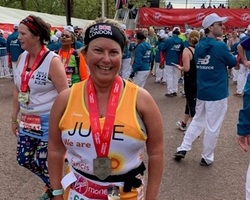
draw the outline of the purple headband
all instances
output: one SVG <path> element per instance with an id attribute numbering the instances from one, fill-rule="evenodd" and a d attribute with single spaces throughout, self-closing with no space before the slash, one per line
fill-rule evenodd
<path id="1" fill-rule="evenodd" d="M 119 28 L 114 26 L 110 24 L 104 23 L 98 23 L 100 24 L 95 24 L 87 28 L 84 39 L 84 44 L 87 45 L 93 40 L 100 37 L 108 38 L 113 40 L 119 44 L 121 48 L 122 52 L 124 47 L 126 39 Z"/>

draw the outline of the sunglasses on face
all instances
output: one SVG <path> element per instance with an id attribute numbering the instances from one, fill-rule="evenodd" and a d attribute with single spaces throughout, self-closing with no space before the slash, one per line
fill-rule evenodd
<path id="1" fill-rule="evenodd" d="M 71 36 L 72 35 L 62 34 L 61 37 L 64 38 L 62 37 L 70 38 Z"/>
<path id="2" fill-rule="evenodd" d="M 221 22 L 217 22 L 212 25 L 224 26 L 223 25 L 223 23 Z"/>

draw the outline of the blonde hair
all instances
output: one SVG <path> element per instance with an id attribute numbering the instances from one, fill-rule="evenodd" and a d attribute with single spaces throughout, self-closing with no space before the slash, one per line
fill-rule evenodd
<path id="1" fill-rule="evenodd" d="M 189 35 L 188 37 L 189 41 L 189 43 L 191 46 L 195 46 L 198 42 L 200 38 L 200 34 L 199 31 L 195 30 L 192 30 Z"/>

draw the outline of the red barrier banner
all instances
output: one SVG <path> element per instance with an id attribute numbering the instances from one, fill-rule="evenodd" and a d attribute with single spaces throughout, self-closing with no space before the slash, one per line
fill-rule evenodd
<path id="1" fill-rule="evenodd" d="M 155 8 L 146 8 L 144 7 L 139 9 L 139 22 L 138 27 L 144 27 L 153 26 L 158 27 L 175 26 L 179 26 L 183 28 L 187 26 L 193 28 L 202 27 L 202 20 L 208 15 L 212 13 L 216 13 L 222 17 L 226 16 L 229 18 L 225 25 L 228 28 L 246 28 L 250 23 L 250 9 L 211 9 L 177 9 Z"/>

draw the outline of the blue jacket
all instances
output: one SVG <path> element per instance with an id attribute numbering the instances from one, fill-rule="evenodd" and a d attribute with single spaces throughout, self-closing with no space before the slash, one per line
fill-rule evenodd
<path id="1" fill-rule="evenodd" d="M 247 60 L 250 60 L 250 46 L 249 48 L 250 44 L 250 36 L 249 35 L 243 38 L 242 39 L 240 42 L 240 43 L 243 47 L 245 49 L 245 53 Z"/>
<path id="2" fill-rule="evenodd" d="M 58 51 L 59 50 L 61 46 L 60 41 L 56 41 L 58 42 L 50 42 L 47 46 L 47 48 L 51 51 Z"/>
<path id="3" fill-rule="evenodd" d="M 132 46 L 135 46 L 131 43 L 128 44 L 124 46 L 122 59 L 126 59 L 131 58 L 131 53 L 134 47 Z"/>
<path id="4" fill-rule="evenodd" d="M 161 49 L 164 44 L 165 39 L 160 40 L 162 39 L 160 39 L 156 42 L 155 47 L 155 61 L 156 63 L 160 63 L 160 50 L 158 49 Z"/>
<path id="5" fill-rule="evenodd" d="M 150 44 L 145 41 L 143 41 L 137 45 L 135 51 L 135 56 L 133 66 L 132 64 L 133 72 L 136 73 L 138 71 L 145 71 L 150 70 L 150 63 L 152 59 L 151 54 L 151 48 Z"/>
<path id="6" fill-rule="evenodd" d="M 230 51 L 227 45 L 223 41 L 219 41 L 213 38 L 209 37 L 205 37 L 200 40 L 196 46 L 194 56 L 197 68 L 197 98 L 201 100 L 208 101 L 213 101 L 220 100 L 225 98 L 229 96 L 228 85 L 228 74 L 227 67 L 234 67 L 237 62 L 235 57 Z"/>
<path id="7" fill-rule="evenodd" d="M 5 39 L 2 37 L 0 37 L 0 57 L 8 55 L 7 54 L 7 44 L 6 39 Z"/>
<path id="8" fill-rule="evenodd" d="M 160 50 L 161 51 L 165 52 L 166 54 L 165 61 L 166 59 L 166 65 L 172 65 L 171 62 L 178 64 L 180 61 L 181 55 L 183 51 L 184 47 L 184 44 L 181 38 L 174 34 L 173 36 L 169 38 L 164 41 L 164 44 Z"/>
<path id="9" fill-rule="evenodd" d="M 238 135 L 244 136 L 250 134 L 250 73 L 247 78 L 247 80 L 244 89 L 243 104 L 243 108 L 240 110 L 238 119 L 237 130 Z M 240 43 L 245 50 L 248 51 L 250 50 L 250 37 L 248 37 L 241 41 Z"/>
<path id="10" fill-rule="evenodd" d="M 244 88 L 243 103 L 243 107 L 239 112 L 237 127 L 237 131 L 238 135 L 245 136 L 250 134 L 250 73 L 247 78 L 247 80 L 246 84 Z"/>
<path id="11" fill-rule="evenodd" d="M 7 50 L 10 54 L 12 62 L 16 62 L 17 61 L 20 54 L 24 51 L 21 47 L 20 42 L 18 39 L 18 31 L 14 31 L 11 35 L 8 36 L 7 41 Z"/>

